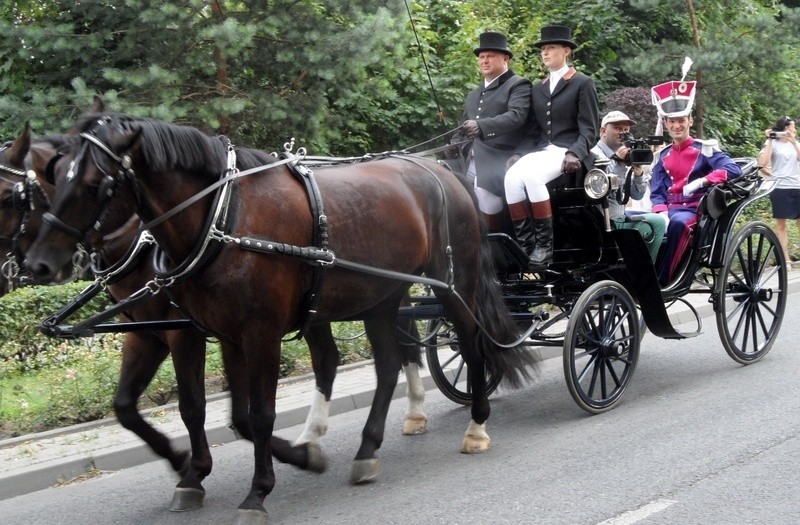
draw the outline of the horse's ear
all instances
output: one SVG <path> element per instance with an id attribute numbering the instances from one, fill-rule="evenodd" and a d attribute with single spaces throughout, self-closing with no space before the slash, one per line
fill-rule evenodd
<path id="1" fill-rule="evenodd" d="M 29 122 L 26 122 L 23 130 L 11 146 L 8 153 L 8 159 L 12 164 L 21 166 L 24 162 L 24 158 L 29 152 L 31 144 L 31 131 Z"/>
<path id="2" fill-rule="evenodd" d="M 48 176 L 48 170 L 51 170 L 56 160 L 63 155 L 51 147 L 41 147 L 34 143 L 30 150 L 33 171 L 38 175 L 43 175 L 47 180 Z M 48 182 L 52 183 L 52 173 Z"/>
<path id="3" fill-rule="evenodd" d="M 105 106 L 103 100 L 99 95 L 95 95 L 92 103 L 88 111 L 90 113 L 101 113 L 105 110 Z"/>

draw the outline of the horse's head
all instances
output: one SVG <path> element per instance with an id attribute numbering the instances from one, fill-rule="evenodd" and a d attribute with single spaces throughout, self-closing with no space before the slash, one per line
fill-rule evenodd
<path id="1" fill-rule="evenodd" d="M 43 214 L 41 231 L 27 254 L 26 265 L 37 279 L 50 279 L 70 263 L 76 243 L 89 243 L 101 236 L 122 226 L 135 211 L 135 194 L 131 156 L 139 135 L 137 131 L 127 132 L 115 127 L 111 118 L 101 117 L 77 129 L 79 136 L 65 154 L 55 159 L 46 170 L 49 182 L 55 184 L 55 193 L 50 210 Z"/>
<path id="2" fill-rule="evenodd" d="M 63 139 L 59 137 L 51 137 L 32 141 L 28 124 L 15 141 L 4 147 L 0 147 L 0 244 L 15 257 L 21 259 L 37 235 L 42 215 L 49 207 L 54 190 L 53 186 L 45 181 L 44 174 L 57 158 L 59 145 L 63 144 Z"/>

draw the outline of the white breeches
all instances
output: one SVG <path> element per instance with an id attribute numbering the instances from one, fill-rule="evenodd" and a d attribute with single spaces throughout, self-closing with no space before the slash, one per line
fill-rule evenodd
<path id="1" fill-rule="evenodd" d="M 467 173 L 468 177 L 472 179 L 473 182 L 479 210 L 486 215 L 493 215 L 501 212 L 503 208 L 503 199 L 500 197 L 484 189 L 477 186 L 477 181 L 474 157 L 471 157 Z"/>
<path id="2" fill-rule="evenodd" d="M 549 200 L 549 195 L 545 184 L 560 176 L 565 153 L 568 149 L 550 144 L 545 149 L 530 153 L 524 156 L 509 169 L 504 179 L 506 199 L 510 205 L 526 200 L 526 191 L 531 202 L 540 202 Z"/>

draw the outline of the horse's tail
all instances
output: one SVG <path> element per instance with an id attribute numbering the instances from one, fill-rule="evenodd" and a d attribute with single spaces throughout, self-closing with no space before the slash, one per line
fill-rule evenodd
<path id="1" fill-rule="evenodd" d="M 497 283 L 495 266 L 487 230 L 483 220 L 479 220 L 481 233 L 480 252 L 480 269 L 477 290 L 477 309 L 476 316 L 480 324 L 476 340 L 477 347 L 486 360 L 488 369 L 493 373 L 499 373 L 509 386 L 517 388 L 533 378 L 538 369 L 539 356 L 526 346 L 520 345 L 513 347 L 498 346 L 498 344 L 509 344 L 520 338 L 520 330 L 514 321 L 504 301 L 499 287 Z"/>

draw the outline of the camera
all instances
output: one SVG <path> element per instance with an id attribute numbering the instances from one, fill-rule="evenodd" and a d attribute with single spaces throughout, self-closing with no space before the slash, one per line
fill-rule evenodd
<path id="1" fill-rule="evenodd" d="M 630 133 L 624 133 L 619 136 L 625 146 L 630 149 L 630 153 L 626 163 L 633 165 L 648 165 L 652 163 L 654 157 L 651 146 L 663 144 L 665 139 L 661 136 L 651 136 L 636 138 Z"/>
<path id="2" fill-rule="evenodd" d="M 769 134 L 769 138 L 774 139 L 775 139 L 787 136 L 788 132 L 784 131 L 771 131 Z"/>

